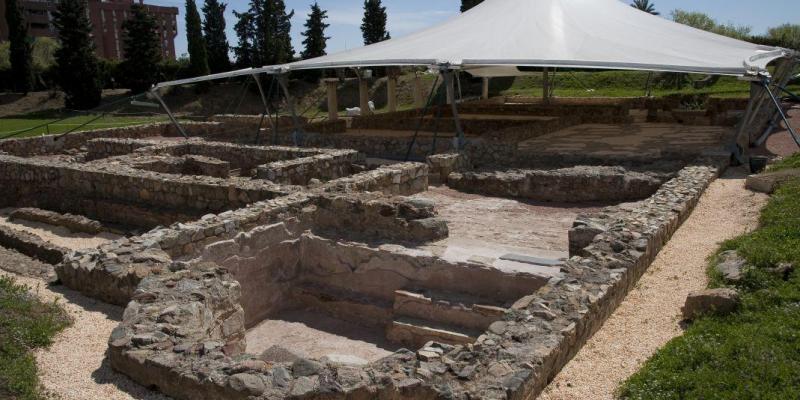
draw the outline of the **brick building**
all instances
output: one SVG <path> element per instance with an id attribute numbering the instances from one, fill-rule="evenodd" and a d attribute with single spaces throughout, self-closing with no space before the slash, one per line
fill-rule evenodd
<path id="1" fill-rule="evenodd" d="M 93 35 L 96 47 L 96 54 L 100 57 L 108 59 L 119 60 L 123 58 L 122 33 L 122 23 L 130 15 L 130 7 L 137 1 L 143 5 L 143 0 L 87 0 L 89 17 L 93 28 Z M 57 33 L 52 23 L 52 15 L 56 7 L 56 0 L 21 0 L 21 4 L 28 27 L 29 35 L 33 37 L 56 37 Z M 174 40 L 177 35 L 177 22 L 178 8 L 149 5 L 145 5 L 148 11 L 155 17 L 159 27 L 159 33 L 163 56 L 167 59 L 172 59 L 176 58 Z M 8 28 L 5 16 L 5 0 L 0 0 L 0 41 L 8 40 Z"/>

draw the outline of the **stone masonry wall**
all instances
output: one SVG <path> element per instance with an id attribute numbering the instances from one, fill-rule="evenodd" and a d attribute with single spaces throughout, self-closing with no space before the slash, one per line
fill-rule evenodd
<path id="1" fill-rule="evenodd" d="M 447 179 L 448 186 L 460 191 L 483 194 L 492 196 L 525 198 L 536 201 L 573 203 L 578 202 L 599 202 L 639 200 L 651 196 L 670 175 L 663 173 L 645 173 L 630 171 L 620 167 L 579 167 L 551 170 L 517 170 L 482 172 L 455 172 L 450 174 Z"/>
<path id="2" fill-rule="evenodd" d="M 688 216 L 706 187 L 718 174 L 720 168 L 695 165 L 682 169 L 676 177 L 663 185 L 653 197 L 624 212 L 612 208 L 595 222 L 606 229 L 585 248 L 585 256 L 573 256 L 562 268 L 563 277 L 551 280 L 537 291 L 519 299 L 501 321 L 496 322 L 473 344 L 464 346 L 434 345 L 437 350 L 416 353 L 404 350 L 365 366 L 302 359 L 289 363 L 265 363 L 255 356 L 241 353 L 241 322 L 229 323 L 230 337 L 213 332 L 207 339 L 197 335 L 172 335 L 169 330 L 158 334 L 157 316 L 197 314 L 175 312 L 183 303 L 179 294 L 177 303 L 162 301 L 174 297 L 167 287 L 200 289 L 195 298 L 207 298 L 190 276 L 180 279 L 169 274 L 159 277 L 170 283 L 152 290 L 153 284 L 144 285 L 110 341 L 112 365 L 144 385 L 156 385 L 164 392 L 177 398 L 238 399 L 324 398 L 329 399 L 392 399 L 404 398 L 427 399 L 526 399 L 537 394 L 597 329 L 625 296 L 672 234 Z M 140 301 L 154 305 L 145 310 Z M 205 282 L 230 282 L 225 278 Z M 210 307 L 210 315 L 217 315 L 216 308 Z M 230 310 L 231 306 L 223 305 L 219 309 Z M 213 270 L 203 270 L 209 277 Z"/>
<path id="3" fill-rule="evenodd" d="M 322 154 L 289 160 L 279 161 L 257 167 L 256 176 L 261 179 L 265 179 L 279 184 L 306 185 L 313 179 L 328 181 L 348 176 L 355 171 L 355 164 L 364 162 L 363 154 L 353 150 L 329 150 Z"/>

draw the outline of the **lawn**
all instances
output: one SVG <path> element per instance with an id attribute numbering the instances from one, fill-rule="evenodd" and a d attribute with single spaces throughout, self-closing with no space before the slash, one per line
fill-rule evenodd
<path id="1" fill-rule="evenodd" d="M 12 278 L 0 277 L 0 398 L 5 399 L 27 400 L 40 399 L 39 386 L 36 363 L 31 352 L 34 348 L 48 347 L 56 334 L 70 324 L 69 318 L 64 310 L 57 304 L 43 304 L 30 293 L 30 288 L 17 284 Z"/>
<path id="2" fill-rule="evenodd" d="M 162 122 L 168 120 L 166 116 L 149 117 L 127 116 L 104 116 L 94 121 L 99 115 L 85 115 L 72 117 L 46 126 L 41 126 L 60 119 L 60 116 L 46 117 L 35 116 L 35 117 L 0 118 L 0 140 L 19 131 L 35 127 L 36 129 L 15 135 L 14 138 L 20 138 L 44 135 L 47 134 L 58 134 L 67 132 L 78 127 L 77 131 L 82 131 L 106 128 L 122 127 L 157 122 Z M 90 122 L 86 125 L 81 127 L 81 125 Z"/>
<path id="3" fill-rule="evenodd" d="M 682 336 L 671 341 L 646 363 L 641 370 L 629 379 L 619 391 L 622 399 L 797 399 L 800 395 L 800 287 L 800 271 L 795 270 L 787 275 L 769 270 L 780 263 L 790 263 L 800 267 L 800 180 L 784 184 L 773 196 L 761 215 L 761 227 L 755 231 L 724 243 L 719 251 L 736 249 L 754 266 L 745 273 L 743 281 L 735 286 L 742 292 L 742 306 L 738 313 L 723 317 L 704 317 L 693 323 Z M 709 271 L 712 287 L 725 286 L 719 276 Z M 783 162 L 796 162 L 798 156 Z"/>

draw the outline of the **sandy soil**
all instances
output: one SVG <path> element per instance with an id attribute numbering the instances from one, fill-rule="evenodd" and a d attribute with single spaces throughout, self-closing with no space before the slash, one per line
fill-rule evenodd
<path id="1" fill-rule="evenodd" d="M 604 325 L 566 366 L 539 398 L 547 400 L 566 399 L 612 399 L 619 384 L 635 372 L 658 349 L 682 332 L 679 323 L 680 310 L 689 291 L 703 289 L 708 285 L 705 271 L 708 257 L 716 250 L 720 242 L 756 228 L 760 210 L 766 204 L 767 196 L 750 192 L 744 188 L 744 172 L 735 168 L 711 185 L 690 217 L 667 244 L 634 289 Z"/>
<path id="2" fill-rule="evenodd" d="M 44 301 L 49 302 L 56 301 L 64 306 L 73 320 L 73 325 L 61 332 L 55 339 L 54 343 L 49 349 L 37 350 L 35 354 L 41 383 L 48 398 L 63 400 L 145 400 L 168 399 L 133 382 L 126 377 L 113 371 L 105 360 L 108 338 L 121 319 L 123 308 L 93 300 L 62 286 L 48 287 L 40 279 L 26 278 L 0 271 L 0 275 L 13 275 L 19 283 L 28 285 Z"/>
<path id="3" fill-rule="evenodd" d="M 41 239 L 58 246 L 73 250 L 98 247 L 103 244 L 120 239 L 123 236 L 108 232 L 102 232 L 95 235 L 83 233 L 74 233 L 64 227 L 51 225 L 44 223 L 21 220 L 8 221 L 8 215 L 13 209 L 8 208 L 0 210 L 0 225 L 21 231 L 27 232 L 40 237 Z"/>
<path id="4" fill-rule="evenodd" d="M 367 361 L 374 361 L 391 354 L 399 347 L 389 343 L 386 339 L 383 330 L 367 328 L 313 312 L 299 310 L 284 312 L 275 319 L 267 320 L 246 332 L 247 352 L 253 354 L 259 354 L 276 344 L 286 348 L 299 355 L 316 359 L 329 355 L 351 355 Z"/>
<path id="5" fill-rule="evenodd" d="M 526 202 L 514 199 L 499 198 L 459 192 L 443 186 L 431 186 L 428 191 L 413 196 L 413 197 L 433 200 L 440 217 L 444 218 L 448 224 L 451 238 L 471 239 L 517 247 L 564 251 L 568 250 L 568 231 L 578 214 L 598 211 L 603 205 L 568 205 L 553 203 Z"/>

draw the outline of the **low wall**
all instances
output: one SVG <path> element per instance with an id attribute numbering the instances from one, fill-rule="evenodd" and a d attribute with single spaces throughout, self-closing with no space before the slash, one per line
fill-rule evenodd
<path id="1" fill-rule="evenodd" d="M 337 179 L 351 174 L 356 170 L 355 163 L 364 163 L 364 158 L 361 153 L 351 150 L 329 150 L 325 153 L 308 157 L 274 162 L 266 165 L 262 165 L 257 168 L 256 176 L 261 179 L 266 179 L 279 184 L 308 185 L 311 179 L 326 181 Z"/>
<path id="2" fill-rule="evenodd" d="M 4 152 L 14 156 L 27 157 L 59 153 L 69 149 L 77 149 L 85 145 L 88 141 L 98 138 L 144 138 L 160 136 L 171 137 L 180 136 L 175 127 L 170 123 L 159 123 L 127 127 L 103 129 L 71 133 L 64 136 L 52 135 L 20 139 L 9 139 L 0 141 L 0 152 Z M 205 136 L 218 131 L 223 127 L 219 124 L 213 123 L 180 123 L 189 136 Z"/>
<path id="3" fill-rule="evenodd" d="M 6 190 L 0 201 L 2 206 L 32 206 L 57 211 L 85 215 L 94 219 L 131 226 L 152 228 L 157 225 L 167 225 L 173 222 L 190 220 L 209 212 L 221 212 L 257 201 L 283 195 L 290 189 L 278 186 L 265 181 L 236 178 L 225 179 L 164 174 L 116 165 L 111 166 L 67 163 L 53 160 L 27 159 L 10 156 L 0 156 L 0 185 Z"/>
<path id="4" fill-rule="evenodd" d="M 588 202 L 630 201 L 643 199 L 652 195 L 669 176 L 668 174 L 645 173 L 630 171 L 620 167 L 581 166 L 569 168 L 552 170 L 519 170 L 480 172 L 452 172 L 447 179 L 447 186 L 463 192 L 484 194 L 492 196 L 524 198 L 536 201 L 573 203 Z"/>
<path id="5" fill-rule="evenodd" d="M 390 195 L 411 195 L 427 190 L 428 184 L 428 165 L 420 163 L 408 162 L 382 166 L 372 171 L 368 171 L 331 181 L 322 186 L 322 190 L 329 192 L 378 192 Z"/>
<path id="6" fill-rule="evenodd" d="M 43 240 L 38 236 L 25 232 L 6 227 L 0 226 L 0 246 L 18 251 L 18 252 L 46 263 L 55 265 L 61 262 L 69 250 L 52 244 Z"/>

